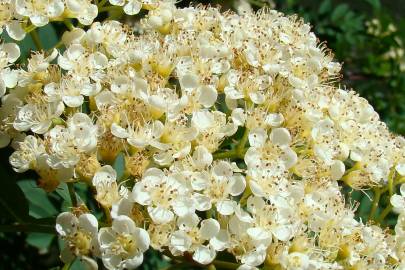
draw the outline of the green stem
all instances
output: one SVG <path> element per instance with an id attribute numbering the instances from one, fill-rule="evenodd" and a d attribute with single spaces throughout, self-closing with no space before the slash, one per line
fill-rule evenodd
<path id="1" fill-rule="evenodd" d="M 107 2 L 109 0 L 102 0 L 98 3 L 97 7 L 100 8 L 104 6 Z"/>
<path id="2" fill-rule="evenodd" d="M 71 266 L 72 263 L 70 261 L 69 263 L 65 263 L 65 264 L 62 269 L 63 270 L 69 270 Z"/>
<path id="3" fill-rule="evenodd" d="M 213 158 L 216 160 L 217 159 L 230 159 L 235 158 L 237 157 L 237 153 L 236 149 L 234 149 L 229 151 L 216 153 L 213 154 Z"/>
<path id="4" fill-rule="evenodd" d="M 212 264 L 221 269 L 237 269 L 240 265 L 235 263 L 227 262 L 226 261 L 214 260 L 212 263 Z"/>
<path id="5" fill-rule="evenodd" d="M 51 233 L 51 234 L 55 233 L 55 231 L 54 226 L 48 225 L 35 224 L 27 223 L 22 224 L 18 223 L 14 223 L 16 224 L 6 225 L 0 225 L 0 232 L 28 232 L 47 233 Z"/>
<path id="6" fill-rule="evenodd" d="M 123 8 L 119 6 L 105 6 L 107 7 L 103 7 L 99 8 L 99 13 L 111 11 L 115 10 L 119 10 Z"/>
<path id="7" fill-rule="evenodd" d="M 236 148 L 237 153 L 239 158 L 243 158 L 245 153 L 246 153 L 245 146 L 248 140 L 249 131 L 248 127 L 247 129 L 246 127 L 242 138 Z"/>
<path id="8" fill-rule="evenodd" d="M 105 217 L 106 225 L 107 223 L 109 227 L 110 225 L 111 227 L 112 221 L 111 213 L 109 208 L 102 205 L 102 207 Z"/>
<path id="9" fill-rule="evenodd" d="M 37 49 L 38 50 L 42 50 L 43 48 L 38 34 L 36 30 L 37 29 L 33 29 L 30 33 L 30 35 Z"/>
<path id="10" fill-rule="evenodd" d="M 74 183 L 70 182 L 71 183 L 67 183 L 69 193 L 71 200 L 72 205 L 73 207 L 77 207 L 78 205 L 78 203 L 76 195 L 74 188 Z"/>
<path id="11" fill-rule="evenodd" d="M 381 195 L 381 190 L 379 188 L 375 188 L 374 191 L 374 196 L 373 201 L 372 208 L 369 215 L 368 220 L 373 219 L 374 215 L 379 203 Z"/>
<path id="12" fill-rule="evenodd" d="M 393 186 L 394 178 L 393 180 L 394 176 L 393 178 L 394 174 L 394 169 L 391 169 L 391 170 L 388 177 L 388 186 L 389 196 L 391 197 L 393 194 Z"/>
<path id="13" fill-rule="evenodd" d="M 377 222 L 381 224 L 384 219 L 391 211 L 393 207 L 391 204 L 389 205 L 383 210 L 381 214 L 377 220 Z"/>
<path id="14" fill-rule="evenodd" d="M 31 25 L 27 27 L 23 30 L 27 33 L 29 33 L 37 28 L 36 27 L 35 25 Z"/>
<path id="15" fill-rule="evenodd" d="M 63 22 L 68 29 L 71 30 L 74 28 L 74 27 L 71 21 L 69 20 L 71 19 L 65 19 Z"/>

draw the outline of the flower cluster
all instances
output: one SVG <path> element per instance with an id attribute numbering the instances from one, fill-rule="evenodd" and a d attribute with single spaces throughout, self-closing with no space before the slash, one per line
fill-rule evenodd
<path id="1" fill-rule="evenodd" d="M 402 196 L 393 194 L 391 202 L 400 215 L 394 234 L 373 224 L 365 224 L 355 219 L 356 208 L 346 202 L 342 190 L 343 185 L 359 190 L 389 186 L 392 192 L 394 185 L 405 180 L 405 139 L 391 134 L 367 101 L 351 91 L 335 87 L 341 66 L 323 44 L 319 44 L 309 25 L 294 17 L 287 17 L 273 10 L 239 15 L 229 12 L 222 15 L 218 9 L 201 7 L 177 9 L 172 2 L 144 1 L 111 1 L 112 5 L 122 6 L 126 14 L 137 14 L 142 6 L 150 11 L 135 31 L 116 21 L 90 23 L 97 13 L 86 0 L 30 4 L 17 0 L 15 4 L 17 14 L 29 17 L 33 24 L 41 26 L 66 11 L 76 15 L 81 23 L 90 25 L 88 29 L 74 28 L 63 35 L 64 51 L 35 52 L 29 60 L 26 68 L 9 69 L 20 53 L 13 43 L 0 46 L 2 99 L 0 133 L 1 147 L 10 144 L 15 150 L 9 161 L 17 173 L 33 169 L 39 176 L 39 185 L 50 192 L 62 182 L 85 181 L 94 191 L 94 197 L 110 218 L 100 229 L 97 220 L 84 206 L 58 216 L 56 228 L 66 246 L 62 253 L 62 261 L 69 262 L 78 256 L 94 269 L 97 265 L 93 258 L 101 258 L 107 269 L 133 269 L 140 265 L 149 246 L 170 256 L 189 258 L 195 263 L 205 265 L 215 262 L 216 254 L 226 252 L 233 255 L 240 269 L 255 269 L 264 264 L 275 269 L 402 269 L 405 265 L 405 187 L 401 187 Z M 111 165 L 120 153 L 125 158 L 125 173 L 120 179 Z"/>

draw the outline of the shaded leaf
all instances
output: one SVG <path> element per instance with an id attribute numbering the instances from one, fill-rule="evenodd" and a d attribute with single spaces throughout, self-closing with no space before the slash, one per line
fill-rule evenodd
<path id="1" fill-rule="evenodd" d="M 45 191 L 37 186 L 35 180 L 23 180 L 18 182 L 18 186 L 20 187 L 29 203 L 29 213 L 31 217 L 38 218 L 42 218 L 51 217 L 57 214 L 58 212 L 54 205 L 50 201 Z"/>
<path id="2" fill-rule="evenodd" d="M 55 237 L 56 236 L 52 234 L 38 233 L 29 233 L 26 239 L 27 243 L 39 249 L 48 249 L 50 245 Z"/>

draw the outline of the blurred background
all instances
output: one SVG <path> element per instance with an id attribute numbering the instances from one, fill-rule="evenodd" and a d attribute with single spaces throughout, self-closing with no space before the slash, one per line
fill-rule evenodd
<path id="1" fill-rule="evenodd" d="M 342 86 L 357 91 L 371 103 L 393 132 L 405 135 L 405 57 L 404 53 L 405 31 L 405 0 L 339 0 L 275 0 L 266 1 L 254 0 L 238 1 L 228 0 L 226 1 L 179 1 L 178 6 L 194 5 L 200 3 L 221 6 L 223 10 L 242 8 L 248 2 L 255 11 L 264 5 L 291 15 L 297 14 L 311 24 L 315 33 L 321 41 L 327 42 L 327 46 L 334 52 L 337 60 L 343 63 Z M 66 185 L 62 185 L 55 191 L 49 194 L 36 187 L 35 175 L 25 174 L 16 176 L 8 164 L 8 157 L 11 152 L 3 149 L 0 155 L 0 173 L 2 184 L 0 191 L 0 269 L 62 269 L 63 266 L 59 260 L 59 244 L 55 235 L 45 233 L 52 230 L 54 219 L 60 209 L 65 210 L 70 207 L 70 201 Z M 39 35 L 44 48 L 51 48 L 58 42 L 58 38 L 65 29 L 63 25 L 53 24 L 39 29 Z M 35 233 L 15 233 L 9 224 L 15 221 L 22 220 L 35 223 L 39 219 L 50 226 L 37 226 Z M 170 265 L 154 252 L 147 252 L 142 270 L 169 269 Z M 356 216 L 366 222 L 370 204 L 368 197 L 358 193 L 350 193 L 352 198 L 361 202 Z M 34 43 L 29 36 L 19 43 L 22 50 L 22 63 L 32 50 L 37 50 Z M 87 188 L 79 186 L 76 191 L 83 198 L 89 197 Z M 89 200 L 88 207 L 97 212 L 97 206 Z M 78 261 L 70 269 L 84 269 Z M 119 171 L 122 161 L 118 158 L 114 166 Z M 393 225 L 395 218 L 394 216 L 386 225 Z M 127 22 L 130 18 L 118 18 Z"/>

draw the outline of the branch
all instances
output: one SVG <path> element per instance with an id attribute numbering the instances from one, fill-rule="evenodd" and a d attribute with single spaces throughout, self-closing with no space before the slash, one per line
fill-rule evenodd
<path id="1" fill-rule="evenodd" d="M 4 225 L 0 225 L 0 232 L 30 232 L 45 233 L 54 234 L 55 230 L 54 226 L 50 225 L 41 224 L 29 223 L 14 223 L 16 224 Z"/>

